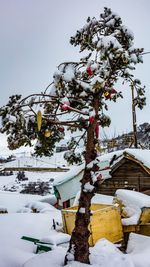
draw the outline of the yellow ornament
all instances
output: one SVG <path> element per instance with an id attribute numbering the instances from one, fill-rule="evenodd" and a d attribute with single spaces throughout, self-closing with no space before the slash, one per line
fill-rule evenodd
<path id="1" fill-rule="evenodd" d="M 99 152 L 100 153 L 102 149 L 101 148 L 98 142 L 95 146 L 96 152 Z"/>
<path id="2" fill-rule="evenodd" d="M 46 129 L 44 135 L 46 135 L 44 136 L 48 138 L 49 137 L 53 134 L 52 133 L 50 130 Z"/>
<path id="3" fill-rule="evenodd" d="M 110 94 L 107 90 L 105 93 L 104 93 L 105 98 L 106 97 Z"/>
<path id="4" fill-rule="evenodd" d="M 42 121 L 42 115 L 41 111 L 38 111 L 37 114 L 37 121 L 38 131 L 42 130 L 41 129 Z"/>

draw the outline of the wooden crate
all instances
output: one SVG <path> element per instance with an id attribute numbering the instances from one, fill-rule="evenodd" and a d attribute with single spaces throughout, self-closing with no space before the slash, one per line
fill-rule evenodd
<path id="1" fill-rule="evenodd" d="M 102 239 L 100 238 L 105 238 L 114 243 L 117 242 L 121 241 L 123 237 L 123 233 L 120 214 L 118 210 L 118 208 L 113 205 L 97 204 L 92 204 L 91 207 L 91 212 L 92 214 L 89 226 L 89 231 L 90 229 L 91 234 L 89 238 L 89 244 L 90 246 L 94 246 L 97 240 Z M 76 213 L 78 207 L 77 206 L 64 209 L 62 211 L 62 215 L 64 230 L 66 233 L 71 234 L 74 228 Z"/>

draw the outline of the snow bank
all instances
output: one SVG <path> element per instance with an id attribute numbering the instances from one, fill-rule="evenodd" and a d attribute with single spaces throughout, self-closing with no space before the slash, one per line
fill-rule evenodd
<path id="1" fill-rule="evenodd" d="M 33 242 L 29 242 L 21 239 L 22 236 L 28 236 L 39 239 L 43 236 L 50 236 L 50 230 L 53 224 L 53 219 L 61 224 L 62 223 L 60 210 L 55 210 L 51 213 L 51 217 L 49 214 L 33 213 L 21 213 L 0 215 L 0 267 L 22 267 L 25 262 L 34 257 L 36 257 L 35 250 L 36 252 L 36 247 Z"/>
<path id="2" fill-rule="evenodd" d="M 142 193 L 130 190 L 122 189 L 118 189 L 116 192 L 116 196 L 122 201 L 125 206 L 129 205 L 131 204 L 136 206 L 140 208 L 146 207 L 150 207 L 150 196 L 146 195 Z"/>
<path id="3" fill-rule="evenodd" d="M 42 196 L 38 195 L 24 194 L 13 192 L 8 192 L 0 191 L 0 206 L 7 209 L 8 211 L 8 213 L 14 213 L 20 211 L 29 203 L 36 202 L 40 203 L 39 205 L 43 206 L 44 209 L 46 207 L 43 205 L 48 205 L 46 206 L 52 209 L 52 206 L 49 204 L 47 203 L 55 203 L 54 199 L 53 201 L 54 196 L 50 194 L 49 196 Z"/>
<path id="4" fill-rule="evenodd" d="M 31 209 L 32 211 L 44 213 L 44 212 L 53 211 L 57 209 L 55 208 L 51 205 L 50 204 L 38 201 L 34 201 L 36 202 L 29 202 L 28 205 L 27 203 L 25 207 Z"/>
<path id="5" fill-rule="evenodd" d="M 134 225 L 138 224 L 141 214 L 142 210 L 141 209 L 145 207 L 150 207 L 150 196 L 148 196 L 142 193 L 130 190 L 120 189 L 119 188 L 116 192 L 116 195 L 118 199 L 120 199 L 125 206 L 122 211 L 126 216 L 124 216 L 129 218 L 123 218 L 122 220 L 122 224 L 125 225 Z"/>
<path id="6" fill-rule="evenodd" d="M 149 267 L 150 265 L 150 237 L 133 233 L 130 233 L 129 238 L 129 239 L 127 247 L 127 252 L 130 256 L 133 262 L 135 267 Z"/>
<path id="7" fill-rule="evenodd" d="M 64 243 L 66 243 L 70 241 L 70 237 L 72 237 L 68 234 L 63 233 L 59 232 L 58 232 L 54 230 L 53 231 L 51 230 L 48 236 L 44 237 L 41 238 L 40 241 L 48 243 L 56 246 L 57 245 Z"/>
<path id="8" fill-rule="evenodd" d="M 101 239 L 101 240 L 97 242 L 94 248 L 91 248 L 91 252 L 90 257 L 91 264 L 90 265 L 77 262 L 71 262 L 65 267 L 96 267 L 100 266 L 109 267 L 127 267 L 125 266 L 131 267 L 135 267 L 132 262 L 129 255 L 124 255 L 124 254 L 116 248 L 114 244 L 105 239 Z M 59 267 L 63 266 L 64 259 L 66 252 L 65 248 L 60 248 L 56 247 L 55 249 L 49 252 L 42 254 L 39 255 L 31 259 L 27 262 L 25 263 L 23 267 Z M 146 267 L 144 266 L 139 266 L 142 267 Z"/>
<path id="9" fill-rule="evenodd" d="M 141 214 L 141 209 L 139 207 L 133 206 L 129 205 L 131 206 L 125 207 L 123 209 L 123 213 L 125 213 L 128 218 L 123 218 L 122 220 L 122 224 L 125 225 L 137 225 L 139 221 Z"/>
<path id="10" fill-rule="evenodd" d="M 130 258 L 131 257 L 129 257 L 121 252 L 114 244 L 107 240 L 108 239 L 103 238 L 98 241 L 97 242 L 93 248 L 91 248 L 91 251 L 90 260 L 93 266 L 115 267 L 126 267 L 126 266 L 130 267 L 134 267 L 134 266 Z"/>

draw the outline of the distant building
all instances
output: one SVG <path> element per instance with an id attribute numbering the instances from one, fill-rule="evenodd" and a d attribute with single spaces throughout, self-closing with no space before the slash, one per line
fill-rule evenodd
<path id="1" fill-rule="evenodd" d="M 124 150 L 116 151 L 103 155 L 99 157 L 99 166 L 100 168 L 99 173 L 102 177 L 97 188 L 97 193 L 108 195 L 114 195 L 117 189 L 128 189 L 146 193 L 150 193 L 150 150 L 134 149 L 126 149 Z M 55 192 L 57 196 L 58 204 L 64 208 L 72 206 L 76 195 L 79 190 L 80 192 L 80 181 L 83 175 L 84 171 L 84 164 L 78 166 L 74 166 L 70 171 L 63 174 L 59 179 L 54 182 Z"/>

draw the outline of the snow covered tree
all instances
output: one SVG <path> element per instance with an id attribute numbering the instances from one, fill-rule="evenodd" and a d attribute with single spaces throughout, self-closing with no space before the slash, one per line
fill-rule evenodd
<path id="1" fill-rule="evenodd" d="M 98 173 L 98 165 L 97 156 L 99 148 L 99 128 L 109 126 L 111 121 L 109 117 L 104 114 L 108 107 L 110 101 L 115 101 L 123 95 L 117 88 L 117 81 L 121 79 L 123 83 L 128 82 L 129 86 L 133 86 L 137 93 L 136 101 L 139 108 L 143 108 L 145 104 L 144 90 L 139 79 L 134 78 L 133 72 L 136 64 L 142 62 L 142 57 L 143 49 L 134 48 L 134 37 L 131 31 L 127 27 L 123 25 L 120 16 L 114 13 L 108 8 L 104 8 L 104 12 L 101 14 L 99 19 L 89 17 L 83 28 L 77 31 L 70 41 L 72 45 L 79 46 L 83 56 L 78 62 L 71 61 L 60 64 L 54 74 L 53 81 L 47 88 L 45 92 L 28 96 L 24 98 L 20 95 L 14 95 L 10 97 L 8 104 L 0 109 L 0 115 L 2 119 L 1 133 L 6 133 L 8 136 L 8 145 L 10 149 L 15 149 L 24 145 L 32 145 L 32 141 L 37 140 L 35 147 L 35 155 L 41 155 L 51 156 L 57 143 L 64 137 L 67 131 L 70 131 L 71 139 L 69 143 L 70 152 L 66 155 L 67 161 L 79 163 L 84 159 L 85 163 L 84 175 L 81 181 L 81 191 L 78 210 L 76 216 L 75 227 L 71 239 L 69 248 L 65 258 L 65 265 L 69 260 L 74 260 L 89 264 L 89 246 L 88 241 L 90 234 L 88 227 L 92 215 L 90 211 L 91 199 L 94 195 L 99 178 Z M 84 148 L 82 152 L 78 150 L 81 141 L 84 142 Z"/>

